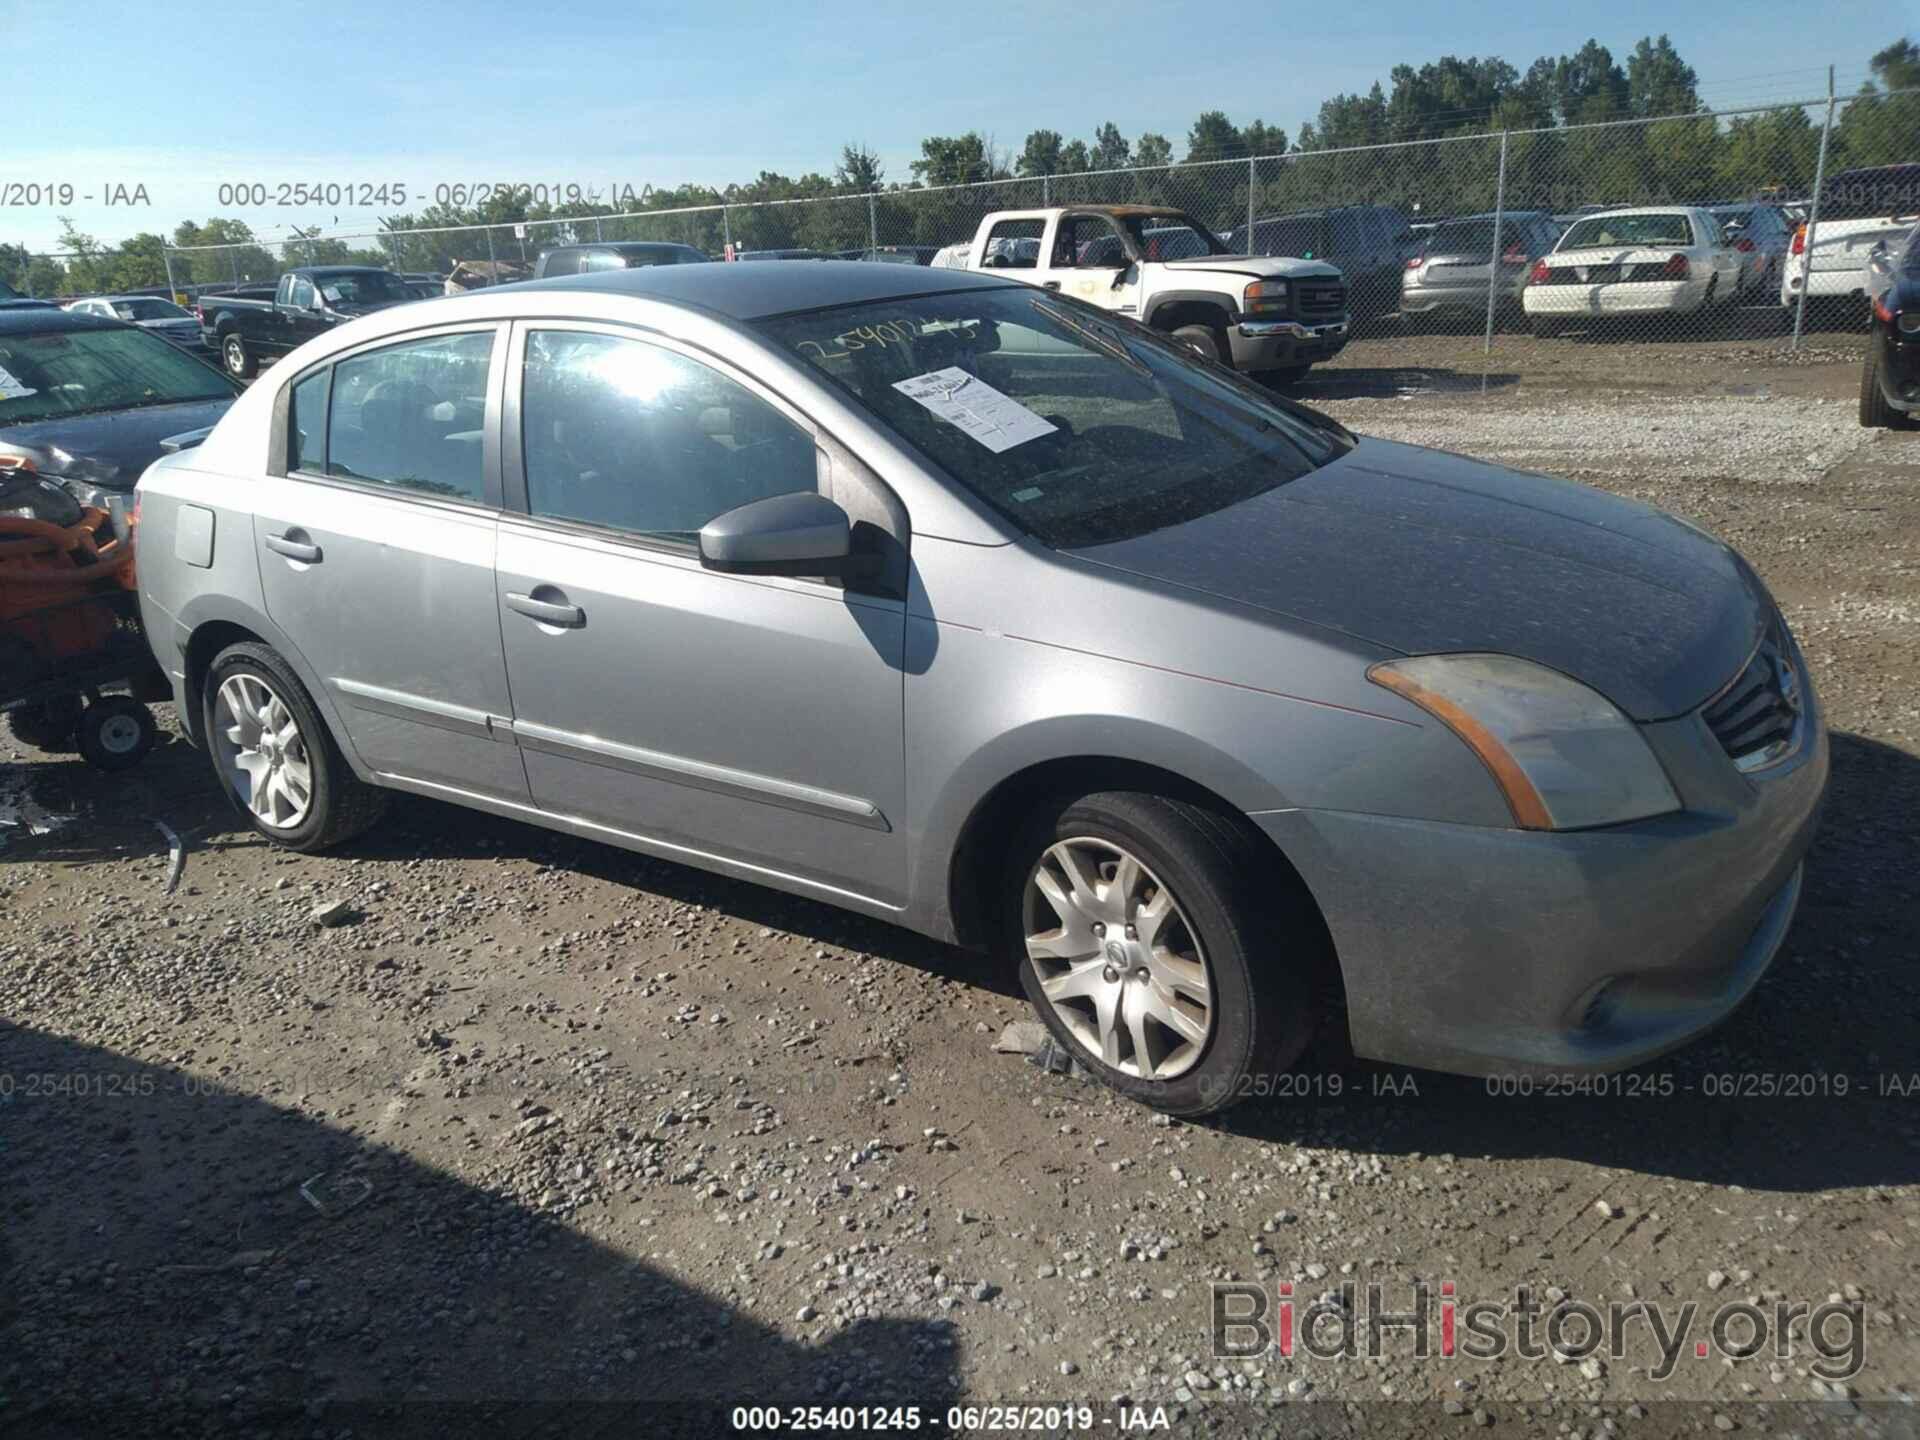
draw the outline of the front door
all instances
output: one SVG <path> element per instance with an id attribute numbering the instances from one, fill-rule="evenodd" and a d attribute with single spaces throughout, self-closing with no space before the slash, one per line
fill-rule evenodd
<path id="1" fill-rule="evenodd" d="M 1068 214 L 1060 218 L 1040 282 L 1044 287 L 1116 313 L 1137 316 L 1140 268 L 1132 259 L 1123 236 L 1107 216 L 1096 214 Z"/>
<path id="2" fill-rule="evenodd" d="M 850 592 L 836 582 L 717 574 L 700 566 L 695 536 L 709 518 L 756 499 L 820 487 L 822 461 L 810 426 L 765 394 L 705 357 L 613 327 L 519 326 L 524 359 L 518 383 L 510 370 L 507 472 L 512 486 L 524 475 L 524 515 L 503 516 L 498 559 L 499 617 L 514 701 L 513 723 L 536 804 L 642 840 L 658 851 L 801 878 L 815 887 L 900 904 L 905 888 L 903 709 L 904 603 Z"/>
<path id="3" fill-rule="evenodd" d="M 268 612 L 329 693 L 360 759 L 383 774 L 509 799 L 526 799 L 525 773 L 505 723 L 511 712 L 492 580 L 499 505 L 488 459 L 488 377 L 504 357 L 505 331 L 488 327 L 405 340 L 350 356 L 301 377 L 291 389 L 286 475 L 263 477 L 251 487 L 257 557 Z"/>

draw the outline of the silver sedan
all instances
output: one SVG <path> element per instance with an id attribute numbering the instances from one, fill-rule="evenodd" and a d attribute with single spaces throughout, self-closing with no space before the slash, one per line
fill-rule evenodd
<path id="1" fill-rule="evenodd" d="M 1828 771 L 1828 747 L 1805 662 L 1762 583 L 1728 546 L 1648 506 L 1451 455 L 1360 437 L 1102 311 L 983 274 L 829 261 L 809 266 L 688 266 L 594 273 L 380 312 L 305 344 L 249 390 L 201 445 L 158 462 L 140 484 L 142 612 L 188 730 L 245 819 L 278 845 L 319 851 L 376 824 L 386 792 L 404 790 L 762 882 L 978 948 L 1017 974 L 1057 1041 L 1118 1090 L 1169 1111 L 1198 1115 L 1259 1092 L 1296 1060 L 1330 996 L 1360 1056 L 1473 1073 L 1624 1066 L 1683 1042 L 1723 1018 L 1758 980 L 1788 928 Z"/>

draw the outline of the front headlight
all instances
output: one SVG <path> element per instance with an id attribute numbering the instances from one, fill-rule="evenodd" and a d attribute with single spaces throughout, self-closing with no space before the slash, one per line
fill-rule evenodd
<path id="1" fill-rule="evenodd" d="M 1448 726 L 1484 763 L 1505 796 L 1517 827 L 1535 830 L 1567 830 L 1619 823 L 1675 811 L 1681 804 L 1666 775 L 1636 725 L 1600 694 L 1559 672 L 1533 662 L 1498 654 L 1449 654 L 1378 663 L 1367 671 L 1370 680 L 1403 696 Z"/>
<path id="2" fill-rule="evenodd" d="M 1243 310 L 1249 314 L 1277 312 L 1287 310 L 1288 284 L 1283 280 L 1262 280 L 1249 283 L 1243 290 Z"/>

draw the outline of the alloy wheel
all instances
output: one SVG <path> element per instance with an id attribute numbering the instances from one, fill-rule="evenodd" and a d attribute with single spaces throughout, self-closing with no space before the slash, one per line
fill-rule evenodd
<path id="1" fill-rule="evenodd" d="M 1206 956 L 1175 896 L 1138 857 L 1111 841 L 1081 836 L 1051 844 L 1031 871 L 1022 896 L 1022 925 L 1028 959 L 1053 1015 L 1090 1055 L 1123 1074 L 1147 1080 L 1170 1080 L 1197 1064 L 1213 1029 L 1212 982 Z"/>
<path id="2" fill-rule="evenodd" d="M 305 820 L 312 806 L 313 770 L 306 741 L 285 701 L 260 676 L 241 672 L 226 679 L 218 691 L 216 747 L 222 770 L 238 797 L 260 824 L 273 829 L 293 829 Z"/>

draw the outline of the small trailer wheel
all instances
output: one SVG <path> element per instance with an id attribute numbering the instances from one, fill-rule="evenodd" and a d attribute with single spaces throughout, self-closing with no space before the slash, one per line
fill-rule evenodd
<path id="1" fill-rule="evenodd" d="M 76 736 L 81 757 L 94 767 L 110 772 L 125 770 L 139 763 L 153 747 L 157 738 L 157 727 L 148 707 L 126 695 L 109 695 L 89 703 L 81 713 Z"/>

